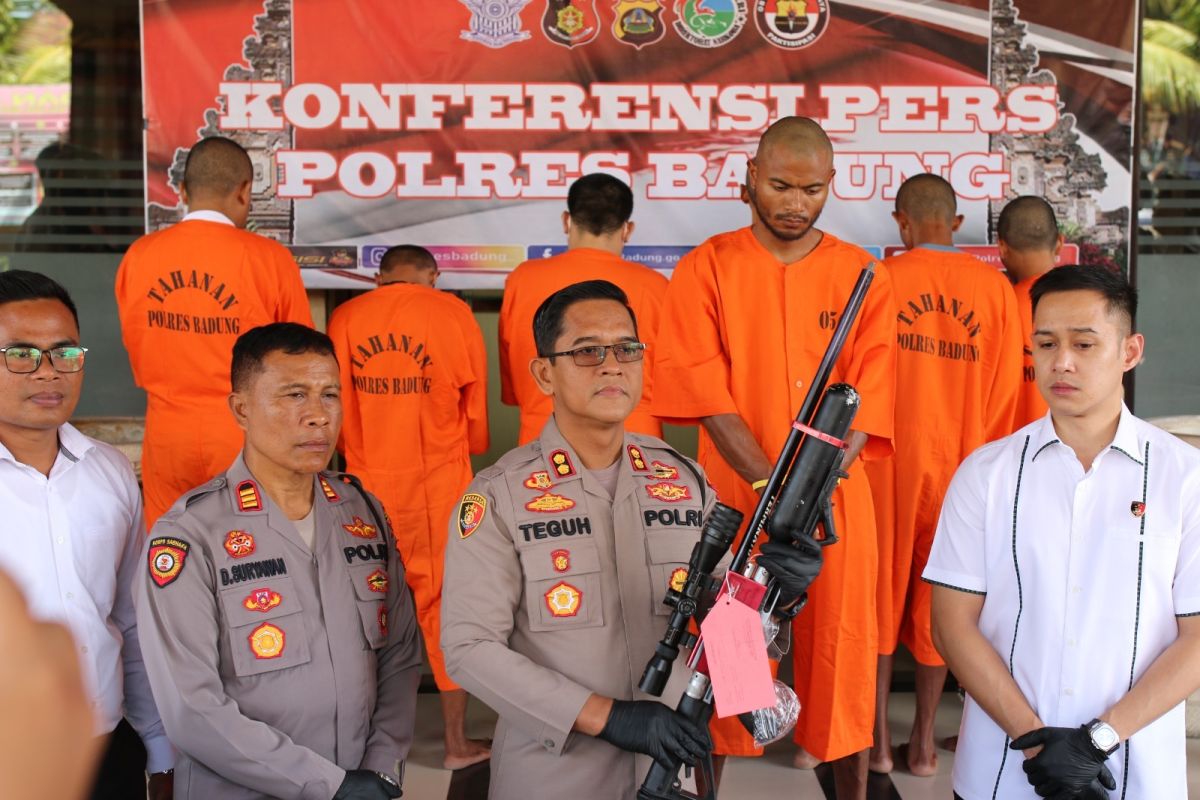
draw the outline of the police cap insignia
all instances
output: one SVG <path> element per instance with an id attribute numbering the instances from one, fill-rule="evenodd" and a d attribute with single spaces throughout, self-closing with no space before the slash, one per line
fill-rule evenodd
<path id="1" fill-rule="evenodd" d="M 280 605 L 282 601 L 281 595 L 277 592 L 268 588 L 259 588 L 251 591 L 249 595 L 243 600 L 243 607 L 248 610 L 261 612 L 264 613 Z"/>
<path id="2" fill-rule="evenodd" d="M 549 457 L 555 474 L 560 477 L 568 477 L 576 474 L 575 469 L 567 452 L 560 449 L 552 452 Z"/>
<path id="3" fill-rule="evenodd" d="M 186 541 L 173 537 L 157 537 L 151 540 L 148 555 L 149 575 L 160 588 L 164 587 L 175 581 L 182 572 L 190 545 Z"/>
<path id="4" fill-rule="evenodd" d="M 240 530 L 232 530 L 228 532 L 223 545 L 229 556 L 233 558 L 241 558 L 253 554 L 256 549 L 254 538 L 250 533 Z"/>
<path id="5" fill-rule="evenodd" d="M 256 628 L 248 637 L 251 650 L 257 659 L 271 659 L 280 657 L 284 653 L 286 639 L 284 631 L 271 623 L 266 622 Z"/>
<path id="6" fill-rule="evenodd" d="M 263 508 L 258 488 L 254 482 L 250 480 L 245 480 L 238 485 L 236 489 L 238 497 L 238 503 L 240 511 L 245 512 L 261 510 Z"/>
<path id="7" fill-rule="evenodd" d="M 358 538 L 369 539 L 376 538 L 376 527 L 366 524 L 360 516 L 354 515 L 351 523 L 342 525 L 343 529 L 348 533 Z"/>
<path id="8" fill-rule="evenodd" d="M 457 518 L 459 532 L 461 540 L 469 537 L 478 527 L 486 516 L 487 500 L 482 494 L 468 493 L 460 501 Z"/>
<path id="9" fill-rule="evenodd" d="M 581 604 L 581 592 L 575 587 L 565 582 L 560 582 L 546 592 L 544 598 L 548 609 L 553 617 L 573 617 L 577 615 Z"/>

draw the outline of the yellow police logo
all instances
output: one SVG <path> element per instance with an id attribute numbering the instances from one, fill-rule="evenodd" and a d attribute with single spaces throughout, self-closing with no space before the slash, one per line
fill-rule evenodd
<path id="1" fill-rule="evenodd" d="M 524 482 L 524 487 L 546 491 L 552 487 L 549 471 L 538 471 L 531 474 Z"/>
<path id="2" fill-rule="evenodd" d="M 570 568 L 570 554 L 568 550 L 564 549 L 557 549 L 551 552 L 552 563 L 555 570 L 560 573 L 567 572 Z"/>
<path id="3" fill-rule="evenodd" d="M 251 650 L 257 659 L 271 659 L 280 657 L 283 653 L 285 648 L 285 632 L 271 623 L 263 623 L 254 630 L 248 637 Z"/>
<path id="4" fill-rule="evenodd" d="M 381 593 L 386 593 L 389 585 L 389 577 L 382 569 L 378 569 L 367 576 L 366 581 L 368 587 L 372 592 Z"/>
<path id="5" fill-rule="evenodd" d="M 672 466 L 668 465 L 656 460 L 652 462 L 652 466 L 655 478 L 659 480 L 674 480 L 678 478 L 679 473 L 678 469 Z"/>
<path id="6" fill-rule="evenodd" d="M 688 569 L 681 567 L 676 569 L 671 573 L 669 585 L 671 590 L 677 592 L 682 592 L 686 583 L 688 576 Z"/>
<path id="7" fill-rule="evenodd" d="M 667 502 L 678 502 L 691 497 L 689 487 L 665 482 L 659 482 L 659 483 L 646 486 L 647 493 L 652 498 Z"/>
<path id="8" fill-rule="evenodd" d="M 264 613 L 281 604 L 282 600 L 281 595 L 277 592 L 268 588 L 254 589 L 243 601 L 243 607 L 248 610 Z"/>
<path id="9" fill-rule="evenodd" d="M 376 534 L 376 528 L 365 523 L 361 517 L 355 515 L 350 524 L 342 524 L 344 530 L 357 538 L 370 539 L 375 538 Z"/>
<path id="10" fill-rule="evenodd" d="M 562 496 L 549 493 L 545 493 L 525 504 L 526 510 L 542 513 L 551 513 L 568 510 L 572 508 L 576 505 L 574 501 L 568 498 Z"/>
<path id="11" fill-rule="evenodd" d="M 553 617 L 572 617 L 577 615 L 581 604 L 581 592 L 573 586 L 565 582 L 560 582 L 546 592 L 544 597 L 547 607 Z"/>
<path id="12" fill-rule="evenodd" d="M 465 495 L 460 502 L 457 519 L 460 538 L 464 539 L 470 536 L 478 527 L 485 517 L 487 505 L 487 498 L 479 494 L 470 493 Z"/>

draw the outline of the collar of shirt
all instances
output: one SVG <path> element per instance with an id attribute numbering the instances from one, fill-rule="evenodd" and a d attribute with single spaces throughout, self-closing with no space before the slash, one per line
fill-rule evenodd
<path id="1" fill-rule="evenodd" d="M 93 441 L 73 427 L 68 423 L 64 423 L 58 430 L 58 438 L 59 456 L 56 460 L 49 477 L 54 478 L 64 470 L 77 463 L 95 446 Z M 20 467 L 31 468 L 16 459 L 11 452 L 4 445 L 0 443 L 0 460 L 6 460 Z"/>
<path id="2" fill-rule="evenodd" d="M 231 219 L 219 211 L 211 210 L 198 210 L 196 211 L 191 211 L 182 218 L 181 222 L 194 221 L 204 221 L 218 223 L 236 227 Z"/>
<path id="3" fill-rule="evenodd" d="M 958 247 L 951 245 L 944 245 L 933 243 L 924 243 L 919 245 L 915 249 L 924 249 L 939 252 L 948 252 L 955 253 L 962 252 Z"/>
<path id="4" fill-rule="evenodd" d="M 1137 463 L 1142 465 L 1140 441 L 1133 416 L 1123 402 L 1117 430 L 1111 443 L 1097 457 L 1093 463 L 1092 470 L 1096 468 L 1109 451 L 1116 451 L 1122 453 Z M 1035 424 L 1030 436 L 1031 463 L 1035 463 L 1043 452 L 1052 446 L 1063 449 L 1070 458 L 1078 463 L 1070 449 L 1060 440 L 1054 427 L 1052 413 L 1048 413 Z"/>

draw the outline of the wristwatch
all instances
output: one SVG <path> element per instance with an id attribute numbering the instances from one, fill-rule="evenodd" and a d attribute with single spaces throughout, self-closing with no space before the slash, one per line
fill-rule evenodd
<path id="1" fill-rule="evenodd" d="M 1120 737 L 1111 725 L 1098 719 L 1094 719 L 1084 726 L 1092 744 L 1106 758 L 1118 749 L 1120 742 Z"/>

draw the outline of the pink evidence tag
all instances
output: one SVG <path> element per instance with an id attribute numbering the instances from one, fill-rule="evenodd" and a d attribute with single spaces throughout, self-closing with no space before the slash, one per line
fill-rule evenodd
<path id="1" fill-rule="evenodd" d="M 740 598 L 730 596 L 728 591 L 723 591 L 701 625 L 707 669 L 714 693 L 717 717 L 722 718 L 773 706 L 776 698 L 760 614 L 757 609 L 740 602 Z"/>

